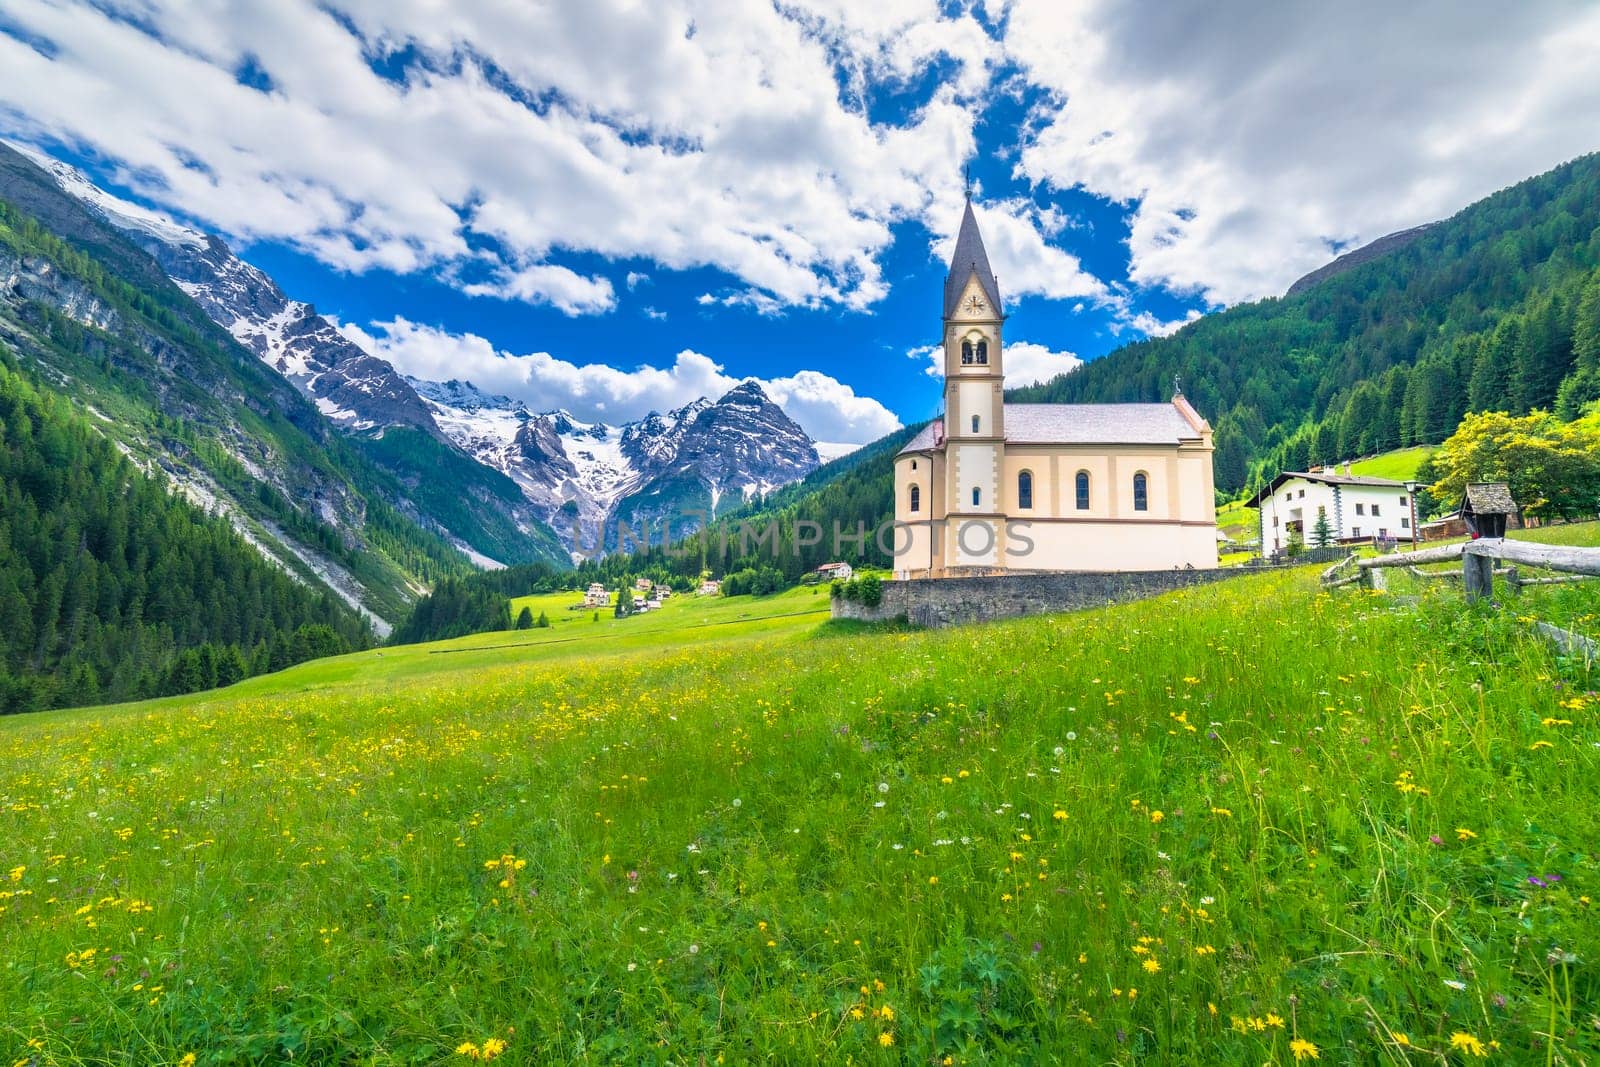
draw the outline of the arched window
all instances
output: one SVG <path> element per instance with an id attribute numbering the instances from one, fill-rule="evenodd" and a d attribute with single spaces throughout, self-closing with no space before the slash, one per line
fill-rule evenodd
<path id="1" fill-rule="evenodd" d="M 1087 471 L 1080 470 L 1076 475 L 1075 482 L 1075 502 L 1077 510 L 1090 510 L 1090 477 Z"/>
<path id="2" fill-rule="evenodd" d="M 1030 471 L 1024 470 L 1018 474 L 1018 508 L 1023 509 L 1033 509 L 1033 477 Z"/>
<path id="3" fill-rule="evenodd" d="M 1147 475 L 1143 472 L 1137 472 L 1133 477 L 1134 511 L 1148 511 L 1148 482 Z"/>
<path id="4" fill-rule="evenodd" d="M 974 487 L 971 492 L 972 502 L 973 506 L 979 506 L 981 501 L 981 489 L 977 487 Z"/>
<path id="5" fill-rule="evenodd" d="M 909 510 L 912 512 L 920 512 L 920 487 L 917 485 L 911 485 L 909 492 Z"/>
<path id="6" fill-rule="evenodd" d="M 972 433 L 976 434 L 980 432 L 980 417 L 974 414 L 971 418 Z"/>
<path id="7" fill-rule="evenodd" d="M 979 339 L 976 345 L 976 363 L 982 365 L 987 365 L 988 359 L 987 341 L 983 339 Z"/>
<path id="8" fill-rule="evenodd" d="M 973 346 L 971 340 L 965 340 L 962 344 L 962 351 L 961 361 L 963 365 L 969 365 L 973 363 Z"/>

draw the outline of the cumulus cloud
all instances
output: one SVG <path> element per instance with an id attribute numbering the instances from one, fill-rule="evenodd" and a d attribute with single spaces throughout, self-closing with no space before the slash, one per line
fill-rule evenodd
<path id="1" fill-rule="evenodd" d="M 1078 368 L 1084 361 L 1071 352 L 1055 351 L 1044 345 L 1026 341 L 1006 342 L 1003 349 L 1004 383 L 1008 389 L 1040 383 Z M 907 353 L 910 358 L 926 364 L 924 372 L 931 377 L 942 378 L 944 373 L 942 349 L 938 346 L 918 346 Z"/>
<path id="2" fill-rule="evenodd" d="M 175 0 L 8 0 L 0 37 L 0 125 L 32 140 L 61 140 L 100 155 L 139 194 L 241 239 L 286 241 L 343 270 L 432 271 L 475 294 L 549 304 L 571 314 L 604 311 L 616 303 L 611 282 L 560 265 L 563 253 L 646 259 L 668 269 L 714 267 L 735 278 L 751 303 L 866 307 L 888 291 L 878 262 L 898 221 L 921 216 L 973 146 L 973 120 L 1000 49 L 972 15 L 929 0 L 796 0 L 777 6 L 735 0 L 439 5 L 431 0 L 279 0 L 269 5 L 197 5 Z M 871 96 L 905 89 L 934 63 L 948 64 L 952 76 L 909 109 L 886 119 L 867 106 Z"/>
<path id="3" fill-rule="evenodd" d="M 1594 56 L 1600 53 L 1600 8 L 1558 4 L 1358 3 L 1243 7 L 1188 0 L 1151 11 L 1106 0 L 1060 3 L 1048 0 L 995 1 L 1006 13 L 1005 47 L 1027 81 L 1048 91 L 1018 165 L 1019 174 L 1047 188 L 1079 187 L 1130 207 L 1129 278 L 1134 284 L 1197 292 L 1214 305 L 1274 294 L 1350 245 L 1448 214 L 1474 199 L 1596 147 L 1594 117 L 1600 110 L 1600 79 L 1594 76 Z"/>
<path id="4" fill-rule="evenodd" d="M 398 318 L 368 325 L 340 324 L 340 329 L 365 350 L 390 362 L 402 373 L 429 380 L 465 379 L 486 392 L 512 396 L 538 411 L 565 409 L 580 420 L 615 424 L 639 419 L 651 412 L 669 410 L 703 397 L 717 398 L 745 379 L 726 374 L 724 366 L 690 348 L 678 352 L 669 367 L 641 364 L 625 369 L 601 363 L 579 365 L 544 352 L 512 355 L 480 336 L 452 332 Z M 833 442 L 866 443 L 900 427 L 900 421 L 877 400 L 856 394 L 852 387 L 820 372 L 805 369 L 793 375 L 757 380 L 774 401 L 815 439 Z"/>

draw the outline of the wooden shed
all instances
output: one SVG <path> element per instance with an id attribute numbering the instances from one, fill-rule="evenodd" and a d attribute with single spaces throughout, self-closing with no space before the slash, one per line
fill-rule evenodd
<path id="1" fill-rule="evenodd" d="M 1520 526 L 1517 507 L 1506 483 L 1472 483 L 1467 485 L 1459 510 L 1459 515 L 1474 538 L 1503 538 L 1508 526 L 1514 528 Z"/>

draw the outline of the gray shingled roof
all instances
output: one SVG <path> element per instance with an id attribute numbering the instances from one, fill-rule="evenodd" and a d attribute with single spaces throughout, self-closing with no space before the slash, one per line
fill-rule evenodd
<path id="1" fill-rule="evenodd" d="M 997 281 L 991 269 L 970 200 L 968 200 L 959 231 L 945 288 L 943 316 L 950 317 L 971 274 L 975 271 L 997 316 L 1001 309 L 1000 295 Z"/>
<path id="2" fill-rule="evenodd" d="M 1005 441 L 1016 444 L 1130 444 L 1175 445 L 1186 440 L 1196 440 L 1201 436 L 1173 404 L 1130 403 L 1122 404 L 1008 404 L 1004 406 Z M 902 449 L 902 453 L 924 451 L 933 447 L 936 421 L 926 426 Z"/>
<path id="3" fill-rule="evenodd" d="M 1506 483 L 1471 483 L 1466 486 L 1462 511 L 1477 515 L 1490 514 L 1515 514 L 1518 509 Z"/>
<path id="4" fill-rule="evenodd" d="M 1366 476 L 1342 475 L 1329 473 L 1284 471 L 1264 486 L 1249 500 L 1245 502 L 1248 507 L 1259 507 L 1262 502 L 1273 494 L 1283 483 L 1292 479 L 1300 479 L 1330 485 L 1342 485 L 1406 489 L 1407 483 L 1388 479 Z"/>

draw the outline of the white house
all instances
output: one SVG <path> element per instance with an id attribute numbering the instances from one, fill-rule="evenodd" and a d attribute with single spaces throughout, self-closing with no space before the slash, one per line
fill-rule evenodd
<path id="1" fill-rule="evenodd" d="M 592 583 L 588 588 L 584 597 L 584 607 L 602 607 L 609 605 L 609 594 L 603 585 L 599 583 Z"/>
<path id="2" fill-rule="evenodd" d="M 1335 542 L 1342 543 L 1364 542 L 1377 538 L 1414 541 L 1412 494 L 1405 483 L 1386 479 L 1350 475 L 1328 468 L 1318 471 L 1281 473 L 1247 503 L 1259 509 L 1262 553 L 1268 555 L 1284 551 L 1294 533 L 1308 546 L 1316 544 L 1315 530 L 1319 515 L 1326 515 Z"/>
<path id="3" fill-rule="evenodd" d="M 698 591 L 699 595 L 704 596 L 716 596 L 720 594 L 720 580 L 707 578 L 702 581 Z"/>
<path id="4" fill-rule="evenodd" d="M 853 577 L 853 567 L 847 562 L 830 562 L 817 567 L 817 572 L 824 581 L 834 580 L 847 581 Z"/>

